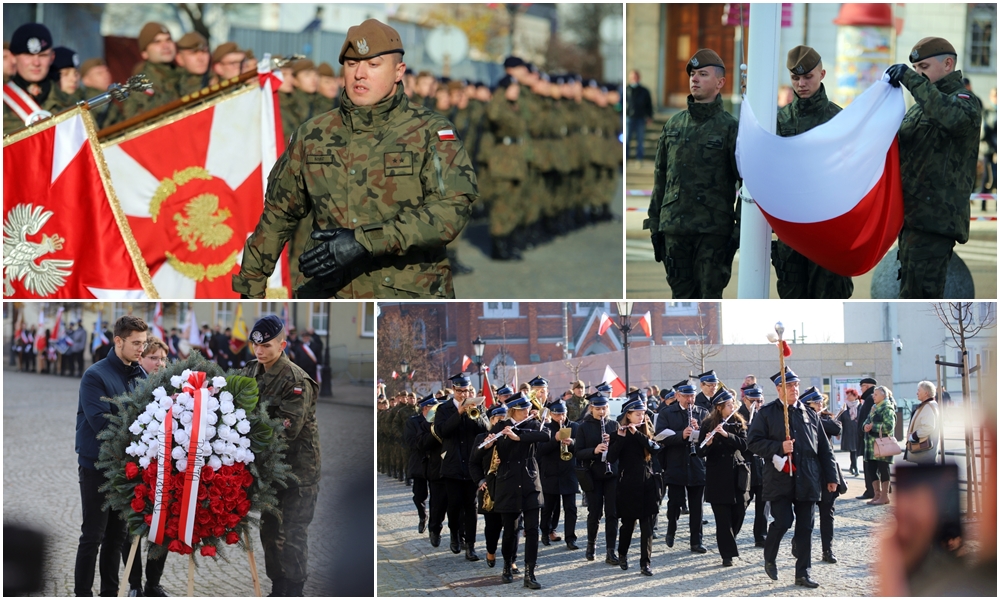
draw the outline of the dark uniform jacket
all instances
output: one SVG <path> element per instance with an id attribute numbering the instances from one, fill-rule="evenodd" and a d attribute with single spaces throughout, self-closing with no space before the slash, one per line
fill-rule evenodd
<path id="1" fill-rule="evenodd" d="M 744 425 L 733 420 L 723 426 L 729 437 L 718 434 L 713 436 L 711 444 L 698 449 L 700 455 L 705 457 L 707 475 L 704 500 L 712 504 L 746 504 L 749 500 L 750 468 L 744 457 L 747 451 L 747 433 Z M 699 445 L 711 431 L 706 428 L 701 428 L 699 438 Z"/>
<path id="2" fill-rule="evenodd" d="M 864 449 L 864 441 L 865 433 L 862 426 L 867 419 L 874 405 L 874 401 L 873 397 L 874 387 L 873 387 L 862 393 L 858 414 L 857 426 L 856 428 L 858 439 L 858 450 L 861 451 Z"/>
<path id="3" fill-rule="evenodd" d="M 820 419 L 824 432 L 831 441 L 831 449 L 832 447 L 832 438 L 842 434 L 843 428 L 840 422 L 834 419 L 830 416 L 821 414 Z M 824 484 L 822 491 L 822 500 L 827 502 L 839 496 L 841 492 L 829 492 Z M 846 490 L 846 483 L 844 480 L 838 463 L 835 462 L 837 470 L 837 481 L 839 488 Z"/>
<path id="4" fill-rule="evenodd" d="M 441 477 L 451 479 L 470 480 L 469 462 L 471 454 L 475 446 L 474 441 L 477 435 L 487 431 L 487 426 L 482 417 L 478 420 L 474 420 L 467 416 L 459 413 L 453 397 L 449 397 L 447 401 L 439 405 L 436 411 L 433 429 L 442 442 L 443 454 L 441 468 Z"/>
<path id="5" fill-rule="evenodd" d="M 662 449 L 660 455 L 664 481 L 668 485 L 704 486 L 706 481 L 705 464 L 700 456 L 691 456 L 692 441 L 696 441 L 697 432 L 692 433 L 691 439 L 683 439 L 683 431 L 690 423 L 687 410 L 681 407 L 678 401 L 667 407 L 657 420 L 656 429 L 658 433 L 668 428 L 674 431 L 674 435 L 668 437 L 660 442 Z M 707 416 L 707 412 L 699 407 L 692 406 L 690 415 L 700 424 Z"/>
<path id="6" fill-rule="evenodd" d="M 913 96 L 915 103 L 906 113 L 898 133 L 904 208 L 904 227 L 954 239 L 960 243 L 968 242 L 970 226 L 970 198 L 975 182 L 982 108 L 979 99 L 964 88 L 961 71 L 955 71 L 933 83 L 910 69 L 906 69 L 901 81 Z"/>
<path id="7" fill-rule="evenodd" d="M 571 437 L 575 441 L 567 447 L 572 457 L 569 461 L 562 460 L 560 447 L 565 446 L 555 437 L 561 426 L 553 421 L 543 426 L 543 432 L 550 434 L 550 439 L 536 445 L 537 460 L 540 470 L 543 492 L 549 494 L 575 494 L 578 490 L 578 482 L 575 470 L 576 460 L 573 455 L 578 428 L 577 424 L 567 420 L 564 424 L 572 430 Z"/>
<path id="8" fill-rule="evenodd" d="M 608 459 L 618 463 L 619 475 L 616 500 L 616 510 L 619 517 L 625 519 L 637 519 L 657 514 L 659 507 L 659 489 L 654 473 L 652 451 L 649 445 L 649 439 L 640 429 L 635 433 L 628 432 L 623 437 L 616 432 L 611 435 Z M 650 460 L 646 460 L 646 453 L 650 453 Z"/>
<path id="9" fill-rule="evenodd" d="M 488 436 L 503 429 L 509 422 L 501 419 L 489 432 L 482 433 L 476 436 L 469 464 L 470 476 L 473 482 L 478 486 L 485 482 L 487 483 L 487 491 L 492 495 L 496 493 L 496 485 L 495 474 L 489 474 L 494 454 L 495 444 L 488 448 L 478 448 Z M 477 514 L 492 514 L 492 511 L 486 511 L 484 507 L 485 491 L 477 488 Z"/>
<path id="10" fill-rule="evenodd" d="M 712 408 L 712 404 L 711 399 L 706 396 L 703 392 L 699 392 L 695 399 L 695 405 L 703 409 L 707 412 L 711 412 Z"/>
<path id="11" fill-rule="evenodd" d="M 122 106 L 127 119 L 179 99 L 178 82 L 181 69 L 172 64 L 152 63 L 145 61 L 136 66 L 133 70 L 133 74 L 144 74 L 152 85 L 152 89 L 142 93 L 133 93 Z"/>
<path id="12" fill-rule="evenodd" d="M 142 371 L 138 364 L 130 365 L 123 362 L 113 350 L 105 358 L 94 364 L 85 371 L 80 384 L 76 428 L 76 449 L 79 465 L 89 469 L 96 469 L 94 462 L 98 459 L 100 444 L 97 436 L 107 425 L 106 414 L 117 414 L 117 407 L 108 400 L 126 392 L 134 379 L 142 376 Z"/>
<path id="13" fill-rule="evenodd" d="M 825 87 L 822 83 L 819 90 L 809 98 L 802 99 L 796 96 L 793 102 L 779 109 L 777 117 L 777 135 L 784 137 L 791 137 L 808 131 L 831 120 L 835 115 L 842 111 L 841 107 L 829 100 L 826 94 Z"/>
<path id="14" fill-rule="evenodd" d="M 549 440 L 549 436 L 540 430 L 538 421 L 529 421 L 514 430 L 520 441 L 514 441 L 505 436 L 500 438 L 497 443 L 497 452 L 500 462 L 496 475 L 496 494 L 494 498 L 494 513 L 515 513 L 542 507 L 542 487 L 535 455 L 535 445 Z"/>
<path id="15" fill-rule="evenodd" d="M 783 455 L 782 444 L 786 437 L 782 402 L 770 402 L 758 411 L 748 433 L 748 448 L 765 459 L 763 497 L 767 501 L 786 499 L 796 501 L 820 502 L 823 488 L 829 483 L 838 482 L 836 461 L 828 438 L 822 429 L 818 415 L 799 401 L 788 408 L 788 415 L 791 438 L 795 440 L 792 459 L 795 470 L 794 477 L 773 467 L 772 459 L 773 455 Z"/>
<path id="16" fill-rule="evenodd" d="M 757 487 L 762 485 L 763 469 L 765 465 L 763 457 L 760 457 L 753 453 L 748 447 L 745 452 L 741 452 L 745 461 L 750 464 L 751 472 L 751 478 L 750 483 L 751 487 Z M 742 402 L 738 411 L 740 415 L 749 426 L 751 419 L 750 411 Z"/>
<path id="17" fill-rule="evenodd" d="M 588 467 L 592 478 L 596 480 L 600 480 L 616 478 L 618 473 L 618 465 L 611 460 L 609 447 L 607 464 L 611 465 L 611 472 L 609 473 L 605 462 L 601 460 L 601 454 L 595 454 L 594 450 L 603 440 L 601 422 L 588 413 L 578 424 L 577 436 L 575 445 L 578 464 L 583 467 Z M 617 424 L 614 420 L 608 418 L 603 431 L 613 436 L 617 431 Z"/>
<path id="18" fill-rule="evenodd" d="M 418 413 L 406 420 L 403 438 L 406 445 L 410 452 L 407 467 L 407 476 L 414 478 L 428 479 L 428 457 L 426 452 L 421 449 L 421 444 L 426 437 L 431 437 L 430 429 L 431 425 L 423 415 Z"/>

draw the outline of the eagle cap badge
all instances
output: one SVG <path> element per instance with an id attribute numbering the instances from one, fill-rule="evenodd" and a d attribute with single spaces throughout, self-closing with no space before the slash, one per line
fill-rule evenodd
<path id="1" fill-rule="evenodd" d="M 919 57 L 919 53 L 917 49 L 913 49 L 913 50 L 910 55 L 911 59 L 915 60 Z"/>
<path id="2" fill-rule="evenodd" d="M 365 38 L 356 41 L 356 49 L 359 54 L 363 56 L 369 52 L 369 47 Z"/>
<path id="3" fill-rule="evenodd" d="M 256 344 L 261 344 L 263 341 L 263 334 L 259 331 L 254 331 L 251 335 L 251 340 Z"/>
<path id="4" fill-rule="evenodd" d="M 690 60 L 690 64 L 694 67 L 698 67 L 699 63 L 698 59 L 695 57 L 694 57 Z"/>
<path id="5" fill-rule="evenodd" d="M 34 54 L 38 54 L 42 49 L 42 44 L 38 38 L 32 37 L 27 42 L 27 48 L 29 53 Z"/>

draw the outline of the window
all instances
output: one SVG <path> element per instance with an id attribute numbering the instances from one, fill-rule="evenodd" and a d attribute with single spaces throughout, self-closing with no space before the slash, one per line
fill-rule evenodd
<path id="1" fill-rule="evenodd" d="M 595 308 L 599 312 L 603 312 L 611 314 L 611 302 L 577 302 L 574 316 L 579 317 L 588 317 Z"/>
<path id="2" fill-rule="evenodd" d="M 214 324 L 221 324 L 223 329 L 233 322 L 236 308 L 236 302 L 217 302 L 215 305 L 215 311 Z"/>
<path id="3" fill-rule="evenodd" d="M 963 71 L 981 73 L 995 72 L 996 66 L 993 60 L 997 53 L 995 32 L 996 26 L 996 4 L 969 4 L 968 19 L 966 39 L 968 51 L 968 57 L 963 66 Z"/>
<path id="4" fill-rule="evenodd" d="M 662 341 L 664 345 L 673 346 L 682 346 L 687 345 L 688 340 L 688 336 L 678 335 L 662 335 Z"/>
<path id="5" fill-rule="evenodd" d="M 360 316 L 358 320 L 359 324 L 359 337 L 366 338 L 373 338 L 375 334 L 375 302 L 364 303 L 359 306 Z"/>
<path id="6" fill-rule="evenodd" d="M 665 309 L 664 316 L 697 316 L 699 313 L 699 308 L 698 303 L 690 302 L 667 302 L 665 305 Z"/>
<path id="7" fill-rule="evenodd" d="M 519 302 L 485 302 L 483 317 L 488 319 L 505 318 L 514 318 L 519 316 Z"/>
<path id="8" fill-rule="evenodd" d="M 281 316 L 283 307 L 283 303 L 279 302 L 261 302 L 259 306 L 259 317 L 263 317 L 268 315 Z"/>
<path id="9" fill-rule="evenodd" d="M 309 304 L 309 323 L 311 328 L 319 335 L 326 335 L 329 327 L 329 303 L 323 302 L 314 302 Z M 270 304 L 278 304 L 276 303 L 267 303 Z"/>

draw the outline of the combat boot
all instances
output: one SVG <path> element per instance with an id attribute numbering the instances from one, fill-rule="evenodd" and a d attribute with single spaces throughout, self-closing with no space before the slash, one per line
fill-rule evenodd
<path id="1" fill-rule="evenodd" d="M 288 595 L 286 589 L 286 578 L 278 578 L 273 580 L 272 581 L 272 590 L 268 597 L 284 597 Z"/>
<path id="2" fill-rule="evenodd" d="M 288 580 L 286 580 L 285 591 L 285 595 L 289 597 L 301 597 L 305 595 L 303 589 L 304 587 L 305 581 L 300 581 L 296 582 Z"/>
<path id="3" fill-rule="evenodd" d="M 530 565 L 526 564 L 524 578 L 524 587 L 529 589 L 536 590 L 541 589 L 542 586 L 538 583 L 533 573 L 534 569 L 534 565 Z"/>
<path id="4" fill-rule="evenodd" d="M 503 583 L 512 583 L 513 579 L 513 575 L 511 569 L 511 562 L 505 560 L 503 570 L 501 575 L 501 579 Z"/>

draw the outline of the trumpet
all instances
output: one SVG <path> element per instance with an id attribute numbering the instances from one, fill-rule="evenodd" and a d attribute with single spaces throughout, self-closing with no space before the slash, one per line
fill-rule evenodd
<path id="1" fill-rule="evenodd" d="M 560 443 L 560 459 L 563 461 L 568 461 L 572 460 L 573 456 L 572 452 L 569 449 L 569 445 Z M 561 441 L 570 438 L 572 433 L 571 428 L 563 427 L 556 433 L 556 439 Z"/>
<path id="2" fill-rule="evenodd" d="M 477 396 L 469 399 L 465 401 L 465 405 L 470 403 L 474 404 L 468 408 L 465 413 L 471 420 L 479 420 L 483 413 L 481 407 L 485 401 L 485 396 Z"/>

